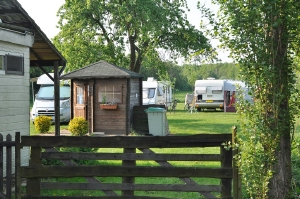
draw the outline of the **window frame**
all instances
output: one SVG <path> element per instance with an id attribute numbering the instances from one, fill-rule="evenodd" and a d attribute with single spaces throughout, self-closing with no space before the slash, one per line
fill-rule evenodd
<path id="1" fill-rule="evenodd" d="M 0 55 L 2 58 L 2 67 L 0 70 L 0 74 L 5 75 L 15 75 L 24 76 L 24 58 L 23 54 L 19 53 L 13 53 L 2 51 L 0 51 Z M 14 68 L 15 67 L 10 67 L 17 65 L 18 63 L 18 66 Z M 18 70 L 11 70 L 12 68 Z M 18 60 L 15 59 L 17 58 Z"/>
<path id="2" fill-rule="evenodd" d="M 102 100 L 104 98 L 101 96 L 105 95 L 106 102 L 105 103 L 112 103 L 119 104 L 123 104 L 123 94 L 122 89 L 123 91 L 123 86 L 121 85 L 119 86 L 102 86 L 98 88 L 98 103 L 104 103 Z M 120 97 L 115 97 L 118 96 Z"/>

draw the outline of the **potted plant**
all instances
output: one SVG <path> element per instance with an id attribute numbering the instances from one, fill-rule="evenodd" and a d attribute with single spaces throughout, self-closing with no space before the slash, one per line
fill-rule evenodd
<path id="1" fill-rule="evenodd" d="M 110 110 L 117 109 L 117 104 L 113 102 L 111 103 L 107 103 L 106 100 L 106 93 L 103 93 L 102 96 L 102 102 L 100 104 L 100 109 L 102 109 L 106 110 L 106 109 Z"/>

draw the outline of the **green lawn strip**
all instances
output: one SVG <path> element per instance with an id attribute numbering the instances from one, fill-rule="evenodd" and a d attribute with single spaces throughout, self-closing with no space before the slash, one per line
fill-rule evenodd
<path id="1" fill-rule="evenodd" d="M 193 93 L 190 91 L 175 91 L 175 99 L 179 99 L 179 103 L 177 105 L 175 113 L 166 112 L 170 131 L 171 134 L 178 135 L 190 135 L 206 133 L 231 133 L 232 126 L 238 126 L 238 113 L 226 113 L 218 111 L 191 112 L 184 111 L 184 101 L 186 93 Z M 76 190 L 43 190 L 43 195 L 54 196 L 62 195 L 63 196 L 101 196 L 105 194 L 101 191 L 87 190 L 88 191 Z M 192 148 L 188 149 L 184 148 L 176 149 L 151 149 L 156 153 L 179 153 L 183 154 L 187 153 L 204 154 L 218 154 L 220 149 L 217 147 L 212 148 Z M 184 193 L 149 191 L 136 191 L 135 195 L 160 196 L 166 196 L 172 198 L 192 199 L 193 198 L 205 198 L 196 193 Z M 167 184 L 184 183 L 177 178 L 136 178 L 135 182 L 141 184 L 151 183 L 156 184 Z M 194 166 L 207 168 L 208 167 L 220 167 L 220 163 L 216 162 L 202 162 L 198 161 L 190 162 L 171 161 L 172 165 L 177 166 Z M 201 185 L 219 185 L 221 180 L 208 178 L 192 178 Z M 121 183 L 122 179 L 118 177 L 105 177 L 107 178 L 98 177 L 101 182 L 106 183 L 112 182 Z M 160 166 L 155 161 L 137 161 L 137 165 L 142 166 Z M 294 136 L 299 140 L 300 138 L 300 119 L 297 117 Z M 103 160 L 98 163 L 104 165 L 121 165 L 122 161 L 117 161 Z M 123 153 L 123 149 L 99 149 L 98 152 Z M 300 183 L 299 179 L 300 175 L 299 168 L 294 168 L 295 180 L 297 184 Z M 71 178 L 69 179 L 64 179 L 70 182 L 80 182 L 84 178 Z M 36 134 L 34 126 L 31 122 L 30 127 L 31 136 L 32 135 Z M 294 159 L 300 159 L 300 151 L 298 154 L 294 153 L 293 154 Z M 67 124 L 62 124 L 60 129 L 67 129 Z M 54 132 L 54 125 L 52 125 L 50 131 Z M 120 195 L 121 191 L 115 191 Z M 138 149 L 136 153 L 141 153 Z M 217 193 L 213 195 L 218 195 Z"/>

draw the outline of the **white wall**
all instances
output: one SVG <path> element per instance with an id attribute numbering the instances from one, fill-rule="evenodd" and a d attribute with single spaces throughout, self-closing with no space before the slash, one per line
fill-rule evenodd
<path id="1" fill-rule="evenodd" d="M 0 132 L 6 140 L 6 134 L 11 134 L 14 140 L 15 132 L 19 132 L 23 135 L 30 135 L 30 92 L 29 73 L 30 53 L 29 48 L 33 41 L 33 35 L 29 36 L 17 37 L 19 33 L 1 30 L 0 43 L 0 55 L 7 54 L 22 56 L 24 57 L 24 75 L 7 75 L 2 71 L 0 71 Z M 29 158 L 29 148 L 24 148 L 21 152 L 21 161 L 22 165 L 27 165 Z M 4 162 L 6 162 L 6 157 L 4 157 Z"/>

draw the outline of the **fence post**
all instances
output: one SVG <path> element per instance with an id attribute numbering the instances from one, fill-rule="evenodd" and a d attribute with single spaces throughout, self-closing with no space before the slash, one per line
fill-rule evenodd
<path id="1" fill-rule="evenodd" d="M 134 160 L 123 160 L 122 162 L 122 166 L 136 166 L 136 161 Z M 122 183 L 130 183 L 134 184 L 135 180 L 135 177 L 123 177 L 122 179 Z M 122 192 L 122 196 L 134 196 L 134 191 L 132 190 L 123 190 Z M 124 148 L 124 152 L 125 154 L 128 153 L 136 153 L 136 149 L 134 148 Z"/>
<path id="2" fill-rule="evenodd" d="M 40 178 L 34 178 L 30 179 L 27 179 L 26 194 L 27 195 L 40 195 Z M 39 167 L 41 164 L 41 158 L 40 160 L 41 152 L 41 147 L 31 147 L 31 149 L 29 165 L 31 167 L 38 165 Z"/>
<path id="3" fill-rule="evenodd" d="M 0 147 L 0 169 L 1 167 L 0 172 L 0 187 L 2 191 L 3 189 L 3 184 L 4 186 L 3 179 L 3 175 L 4 177 L 3 171 L 4 167 L 3 166 L 3 153 L 4 155 L 3 150 L 4 145 L 3 142 L 3 136 L 4 135 L 0 134 L 0 141 L 2 145 L 2 147 Z"/>
<path id="4" fill-rule="evenodd" d="M 238 199 L 242 198 L 242 186 L 241 177 L 239 174 L 237 163 L 236 159 L 234 157 L 233 159 L 233 199 Z M 236 138 L 237 132 L 237 127 L 235 126 L 233 126 L 232 131 L 232 143 L 234 147 L 232 153 L 232 155 L 233 157 L 239 153 L 238 147 L 236 147 L 237 141 L 237 136 Z"/>
<path id="5" fill-rule="evenodd" d="M 15 137 L 15 198 L 17 199 L 21 199 L 21 185 L 20 168 L 21 164 L 20 149 L 21 151 L 20 142 L 20 132 L 16 132 Z"/>
<path id="6" fill-rule="evenodd" d="M 7 146 L 6 147 L 6 196 L 7 198 L 11 198 L 12 186 L 12 168 L 12 136 L 9 134 L 7 134 L 6 139 Z"/>
<path id="7" fill-rule="evenodd" d="M 224 168 L 232 168 L 232 149 L 230 148 L 226 148 L 226 146 L 222 146 L 220 147 L 221 163 L 221 167 Z M 232 179 L 221 179 L 221 197 L 224 199 L 232 199 L 231 195 L 232 187 Z"/>

